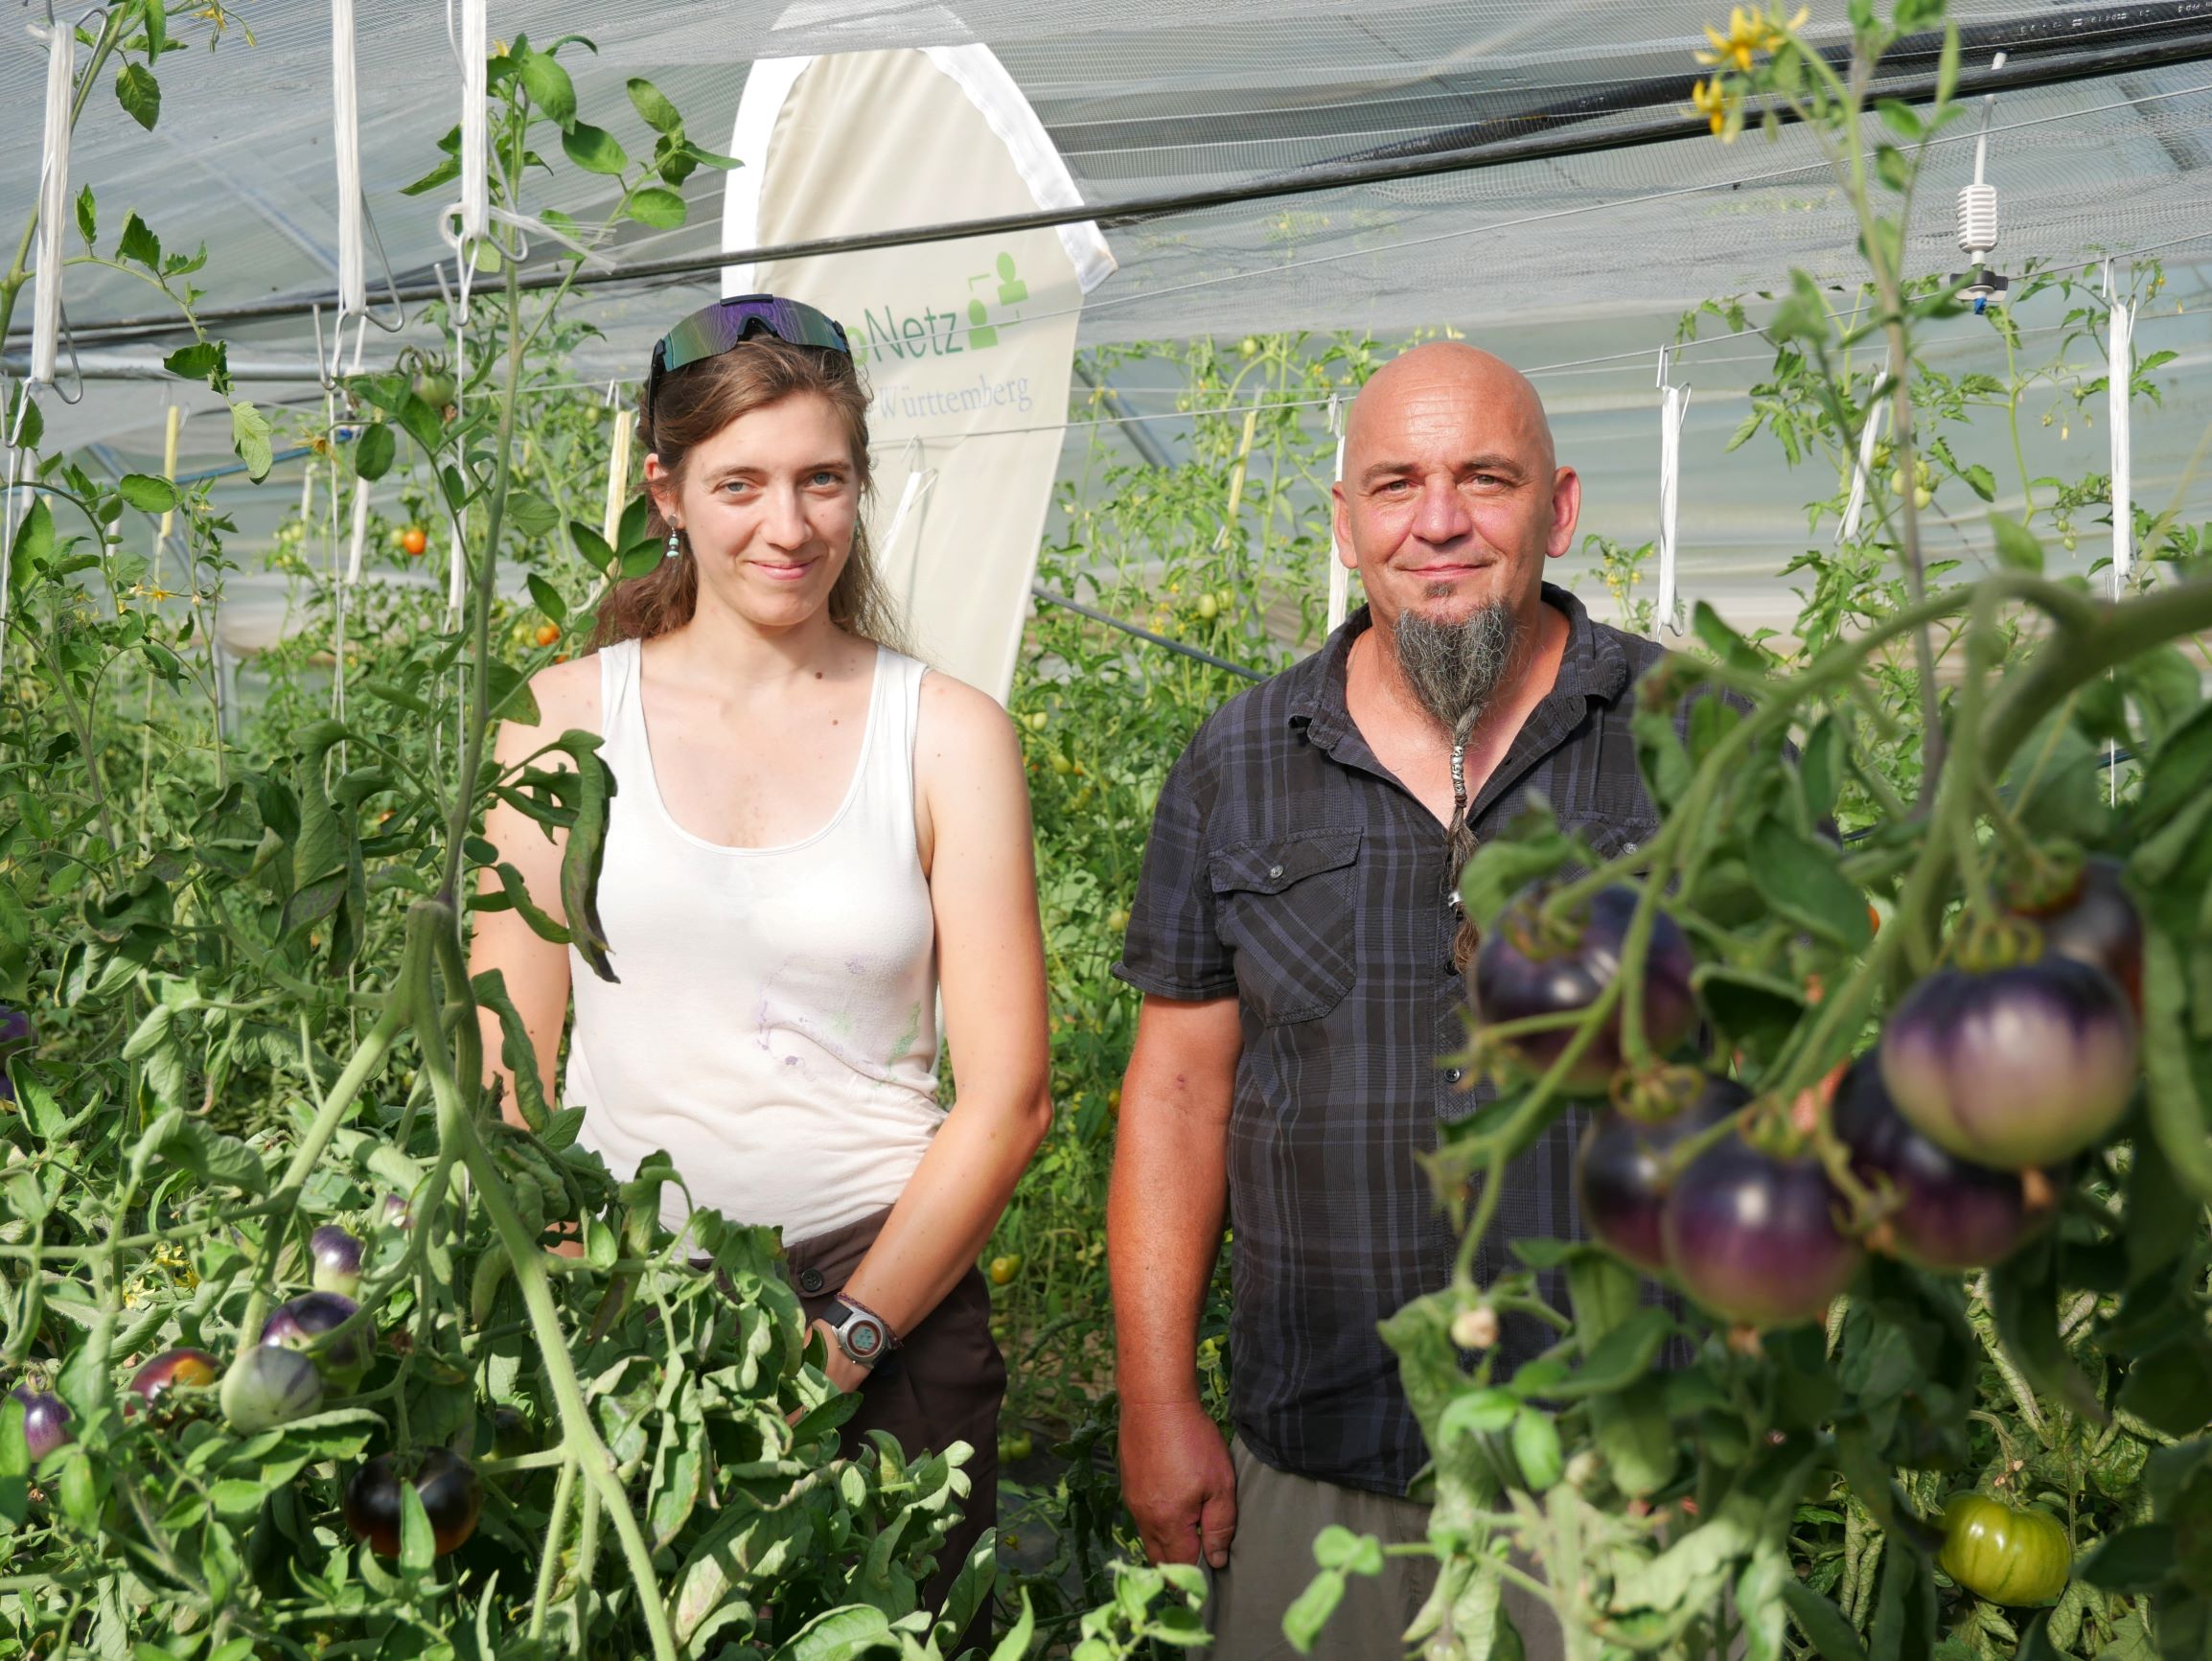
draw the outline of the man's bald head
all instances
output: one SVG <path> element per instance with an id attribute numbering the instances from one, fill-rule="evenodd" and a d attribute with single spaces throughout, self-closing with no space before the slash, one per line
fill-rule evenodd
<path id="1" fill-rule="evenodd" d="M 1498 655 L 1465 633 L 1486 608 L 1509 613 L 1510 634 L 1529 640 L 1541 622 L 1543 567 L 1571 547 L 1579 508 L 1579 482 L 1572 469 L 1557 466 L 1553 438 L 1540 398 L 1525 377 L 1490 354 L 1461 342 L 1433 342 L 1409 350 L 1378 370 L 1361 390 L 1350 410 L 1342 473 L 1333 491 L 1340 559 L 1360 572 L 1374 626 L 1394 639 L 1403 618 L 1418 633 L 1436 626 L 1453 634 L 1454 674 L 1471 677 Z M 1471 708 L 1476 701 L 1454 690 L 1444 701 Z"/>
<path id="2" fill-rule="evenodd" d="M 1353 400 L 1348 420 L 1345 468 L 1348 482 L 1358 469 L 1397 458 L 1392 447 L 1410 423 L 1421 423 L 1442 406 L 1477 413 L 1484 428 L 1494 428 L 1499 438 L 1526 449 L 1532 462 L 1548 474 L 1556 467 L 1555 443 L 1541 399 L 1526 376 L 1491 354 L 1461 341 L 1434 341 L 1416 346 L 1389 361 L 1371 377 Z"/>

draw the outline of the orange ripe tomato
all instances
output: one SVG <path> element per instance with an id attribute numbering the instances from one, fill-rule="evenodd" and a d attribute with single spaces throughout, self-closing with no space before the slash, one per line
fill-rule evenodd
<path id="1" fill-rule="evenodd" d="M 551 645 L 560 639 L 562 632 L 558 626 L 548 621 L 538 628 L 535 636 L 537 644 L 541 647 Z"/>
<path id="2" fill-rule="evenodd" d="M 422 526 L 409 526 L 403 532 L 402 538 L 402 547 L 408 557 L 421 557 L 426 552 L 428 542 L 427 532 Z"/>

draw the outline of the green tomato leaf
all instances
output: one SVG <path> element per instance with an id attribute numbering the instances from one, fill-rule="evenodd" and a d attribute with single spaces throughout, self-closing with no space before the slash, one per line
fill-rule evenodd
<path id="1" fill-rule="evenodd" d="M 400 195 L 411 196 L 426 194 L 458 177 L 461 170 L 460 161 L 456 155 L 447 157 L 435 166 L 426 174 L 401 188 Z"/>
<path id="2" fill-rule="evenodd" d="M 1961 54 L 1961 39 L 1956 22 L 1947 19 L 1945 26 L 1945 38 L 1939 61 L 1935 104 L 1939 111 L 1948 104 L 1954 97 L 1960 69 Z"/>
<path id="3" fill-rule="evenodd" d="M 127 62 L 119 73 L 115 84 L 116 97 L 125 111 L 146 130 L 151 131 L 158 121 L 161 104 L 160 88 L 151 71 L 137 62 Z"/>
<path id="4" fill-rule="evenodd" d="M 521 58 L 520 81 L 529 97 L 544 113 L 565 130 L 574 124 L 577 108 L 577 98 L 571 78 L 553 57 L 539 52 L 529 52 Z"/>
<path id="5" fill-rule="evenodd" d="M 648 81 L 638 78 L 628 80 L 627 87 L 631 101 L 643 120 L 659 133 L 673 136 L 681 133 L 681 117 L 672 103 Z"/>
<path id="6" fill-rule="evenodd" d="M 1510 1442 L 1515 1461 L 1531 1493 L 1545 1493 L 1560 1480 L 1564 1467 L 1563 1452 L 1556 1427 L 1550 1416 L 1532 1407 L 1523 1407 L 1512 1423 Z"/>
<path id="7" fill-rule="evenodd" d="M 676 229 L 685 222 L 687 210 L 683 198 L 674 191 L 660 186 L 649 186 L 636 191 L 629 199 L 626 210 L 629 216 L 639 222 L 657 229 Z"/>
<path id="8" fill-rule="evenodd" d="M 118 492 L 131 507 L 146 513 L 169 512 L 176 506 L 179 498 L 174 486 L 168 481 L 157 476 L 139 473 L 127 473 L 118 483 Z"/>
<path id="9" fill-rule="evenodd" d="M 565 603 L 556 588 L 542 577 L 534 572 L 527 575 L 527 586 L 538 608 L 556 624 L 565 624 L 567 617 Z"/>
<path id="10" fill-rule="evenodd" d="M 411 1481 L 402 1480 L 400 1484 L 401 1518 L 401 1545 L 400 1563 L 403 1570 L 426 1574 L 435 1562 L 435 1535 L 419 1493 Z"/>
<path id="11" fill-rule="evenodd" d="M 387 473 L 396 456 L 396 441 L 392 427 L 379 420 L 363 427 L 355 447 L 354 459 L 358 477 L 365 481 L 376 481 Z"/>
<path id="12" fill-rule="evenodd" d="M 1749 871 L 1756 888 L 1775 911 L 1853 952 L 1863 950 L 1872 937 L 1864 894 L 1838 870 L 1833 850 L 1802 836 L 1775 819 L 1761 821 L 1750 839 Z"/>
<path id="13" fill-rule="evenodd" d="M 612 575 L 615 565 L 615 555 L 597 529 L 572 519 L 568 526 L 569 540 L 579 555 L 594 568 L 604 574 Z"/>
<path id="14" fill-rule="evenodd" d="M 76 199 L 75 214 L 77 227 L 89 249 L 97 243 L 97 211 L 95 196 L 91 186 L 85 185 Z"/>
<path id="15" fill-rule="evenodd" d="M 2044 553 L 2040 542 L 2018 521 L 2000 512 L 1993 511 L 1989 516 L 1993 537 L 1994 551 L 1999 561 L 2007 566 L 2040 574 L 2044 567 Z"/>
<path id="16" fill-rule="evenodd" d="M 231 404 L 234 449 L 247 469 L 249 477 L 257 483 L 265 476 L 273 465 L 274 455 L 269 423 L 249 401 Z"/>
<path id="17" fill-rule="evenodd" d="M 117 257 L 122 260 L 138 262 L 152 270 L 158 270 L 162 257 L 160 241 L 133 211 L 127 217 L 117 246 Z"/>
<path id="18" fill-rule="evenodd" d="M 2062 1399 L 2075 1413 L 2101 1425 L 2108 1417 L 2094 1389 L 2075 1364 L 2059 1333 L 2057 1308 L 2059 1293 L 2054 1234 L 2046 1233 L 1988 1272 L 1990 1301 L 2005 1349 L 2033 1385 Z"/>
<path id="19" fill-rule="evenodd" d="M 1280 1627 L 1292 1648 L 1301 1655 L 1309 1653 L 1322 1629 L 1342 1601 L 1346 1588 L 1345 1576 L 1337 1570 L 1324 1569 L 1285 1609 Z"/>
<path id="20" fill-rule="evenodd" d="M 1866 1651 L 1850 1623 L 1832 1600 L 1792 1577 L 1782 1583 L 1782 1596 L 1790 1615 L 1823 1661 L 1866 1661 Z"/>
<path id="21" fill-rule="evenodd" d="M 183 379 L 206 381 L 213 390 L 220 392 L 227 390 L 229 380 L 227 370 L 227 346 L 219 341 L 200 341 L 178 349 L 164 358 L 164 368 L 170 373 Z"/>
<path id="22" fill-rule="evenodd" d="M 577 121 L 563 132 L 562 147 L 570 161 L 587 172 L 611 176 L 619 176 L 630 163 L 627 154 L 612 135 L 598 127 Z"/>

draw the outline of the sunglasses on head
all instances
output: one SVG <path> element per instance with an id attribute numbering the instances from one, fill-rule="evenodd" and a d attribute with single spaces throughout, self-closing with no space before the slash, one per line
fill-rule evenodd
<path id="1" fill-rule="evenodd" d="M 790 344 L 815 347 L 851 355 L 844 327 L 818 310 L 802 302 L 768 294 L 753 294 L 724 299 L 690 314 L 668 332 L 654 347 L 645 396 L 649 417 L 657 378 L 727 352 L 756 335 L 764 334 Z"/>

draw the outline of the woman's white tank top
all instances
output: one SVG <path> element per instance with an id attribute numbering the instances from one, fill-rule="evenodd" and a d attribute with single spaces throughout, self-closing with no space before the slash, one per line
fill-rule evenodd
<path id="1" fill-rule="evenodd" d="M 617 983 L 602 982 L 570 949 L 574 1015 L 563 1099 L 587 1110 L 579 1140 L 626 1180 L 654 1149 L 669 1153 L 694 1202 L 742 1223 L 781 1225 L 790 1242 L 836 1230 L 896 1202 L 944 1116 L 937 1099 L 933 912 L 915 841 L 913 752 L 924 664 L 879 647 L 858 765 L 844 798 L 824 826 L 801 841 L 772 848 L 732 848 L 695 837 L 675 822 L 657 787 L 641 704 L 639 644 L 629 640 L 600 652 L 603 756 L 616 777 L 597 897 Z M 687 1213 L 680 1192 L 664 1188 L 663 1221 L 680 1232 Z"/>

